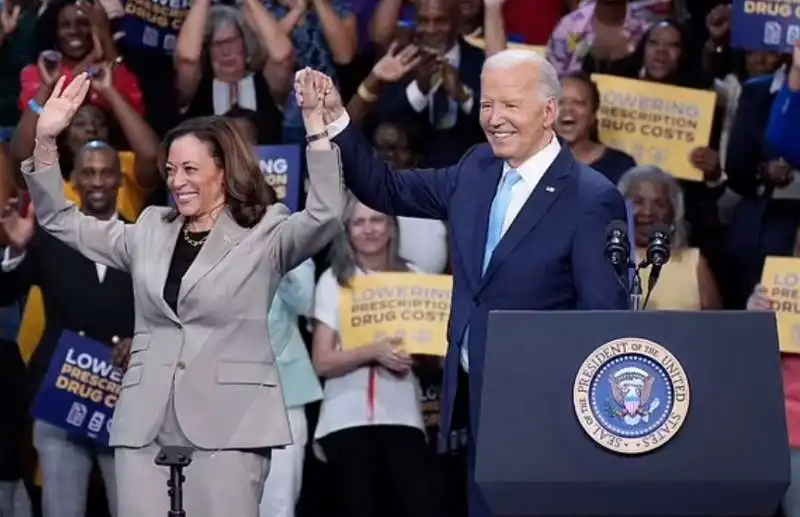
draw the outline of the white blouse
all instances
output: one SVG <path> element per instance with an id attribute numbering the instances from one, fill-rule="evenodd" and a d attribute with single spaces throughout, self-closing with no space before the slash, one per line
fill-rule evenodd
<path id="1" fill-rule="evenodd" d="M 424 432 L 421 403 L 421 392 L 416 375 L 410 374 L 401 378 L 378 366 L 363 366 L 343 376 L 326 379 L 319 419 L 314 436 L 316 440 L 339 430 L 368 425 L 399 425 L 417 428 Z M 316 287 L 315 298 L 314 318 L 337 332 L 337 348 L 341 347 L 338 333 L 339 323 L 340 288 L 330 268 L 321 276 Z M 355 275 L 364 275 L 363 270 L 357 269 Z"/>

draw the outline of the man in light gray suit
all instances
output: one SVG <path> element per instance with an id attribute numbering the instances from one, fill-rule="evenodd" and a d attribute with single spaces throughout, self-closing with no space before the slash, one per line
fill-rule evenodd
<path id="1" fill-rule="evenodd" d="M 67 125 L 91 86 L 86 74 L 79 75 L 65 88 L 63 76 L 39 116 L 35 152 L 23 171 L 41 227 L 95 261 L 132 273 L 137 318 L 128 369 L 123 379 L 111 433 L 111 445 L 115 447 L 119 517 L 151 517 L 165 515 L 169 508 L 166 490 L 167 470 L 152 463 L 162 445 L 185 445 L 197 449 L 186 472 L 185 507 L 190 517 L 256 517 L 263 484 L 268 472 L 270 449 L 288 444 L 291 440 L 275 359 L 268 339 L 267 316 L 280 276 L 323 247 L 336 233 L 344 202 L 339 153 L 329 142 L 322 113 L 322 100 L 331 83 L 305 70 L 298 72 L 295 88 L 305 119 L 309 145 L 307 157 L 311 186 L 305 210 L 290 215 L 262 178 L 254 155 L 230 122 L 218 116 L 188 121 L 169 133 L 162 145 L 165 157 L 163 168 L 177 208 L 147 208 L 134 225 L 85 217 L 64 196 L 64 183 L 58 165 L 56 138 Z"/>

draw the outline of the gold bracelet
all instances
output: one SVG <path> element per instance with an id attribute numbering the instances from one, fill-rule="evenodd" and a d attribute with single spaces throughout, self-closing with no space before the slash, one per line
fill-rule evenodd
<path id="1" fill-rule="evenodd" d="M 362 98 L 365 102 L 372 103 L 378 100 L 378 95 L 375 94 L 368 90 L 368 89 L 363 82 L 359 86 L 357 92 L 358 96 Z"/>

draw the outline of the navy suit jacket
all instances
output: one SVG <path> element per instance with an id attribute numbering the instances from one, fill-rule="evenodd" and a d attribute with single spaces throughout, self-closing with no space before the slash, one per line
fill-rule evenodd
<path id="1" fill-rule="evenodd" d="M 594 170 L 577 162 L 565 145 L 495 249 L 485 274 L 482 267 L 490 210 L 503 169 L 503 160 L 496 158 L 488 144 L 475 145 L 456 165 L 440 169 L 396 171 L 375 157 L 371 148 L 358 129 L 351 124 L 333 140 L 340 146 L 346 184 L 359 200 L 378 211 L 397 216 L 438 219 L 448 222 L 454 283 L 448 334 L 448 348 L 442 394 L 441 437 L 448 437 L 460 365 L 460 343 L 469 324 L 470 430 L 474 439 L 480 401 L 488 314 L 490 310 L 513 310 L 628 309 L 629 299 L 626 290 L 604 255 L 606 227 L 613 220 L 626 220 L 626 207 L 622 196 L 610 181 Z"/>

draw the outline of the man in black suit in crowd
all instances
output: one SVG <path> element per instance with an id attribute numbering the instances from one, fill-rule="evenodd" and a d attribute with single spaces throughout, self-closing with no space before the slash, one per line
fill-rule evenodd
<path id="1" fill-rule="evenodd" d="M 36 227 L 32 207 L 19 208 L 17 203 L 12 203 L 3 210 L 1 222 L 11 244 L 3 253 L 0 277 L 0 305 L 8 304 L 27 293 L 32 284 L 39 286 L 42 292 L 46 321 L 45 328 L 30 365 L 32 391 L 37 389 L 46 372 L 62 332 L 69 330 L 115 348 L 114 352 L 120 363 L 125 361 L 134 326 L 133 292 L 130 275 L 90 261 L 65 244 Z M 111 515 L 115 512 L 115 488 L 113 454 L 110 449 L 97 447 L 93 442 L 70 435 L 63 429 L 38 420 L 34 422 L 34 446 L 38 452 L 43 478 L 42 507 L 43 517 L 85 517 L 88 486 L 93 463 L 97 460 L 104 479 Z M 83 214 L 106 220 L 116 217 L 117 195 L 123 179 L 117 152 L 104 142 L 93 141 L 87 144 L 76 157 L 71 179 L 79 195 Z"/>
<path id="2" fill-rule="evenodd" d="M 416 10 L 414 43 L 420 47 L 426 56 L 407 79 L 387 86 L 386 91 L 381 93 L 376 109 L 374 122 L 403 119 L 414 121 L 422 134 L 420 141 L 425 143 L 422 150 L 426 166 L 441 167 L 457 163 L 468 148 L 485 139 L 479 124 L 480 76 L 485 57 L 484 51 L 466 42 L 460 35 L 459 16 L 459 3 L 454 0 L 418 0 L 415 5 Z"/>

